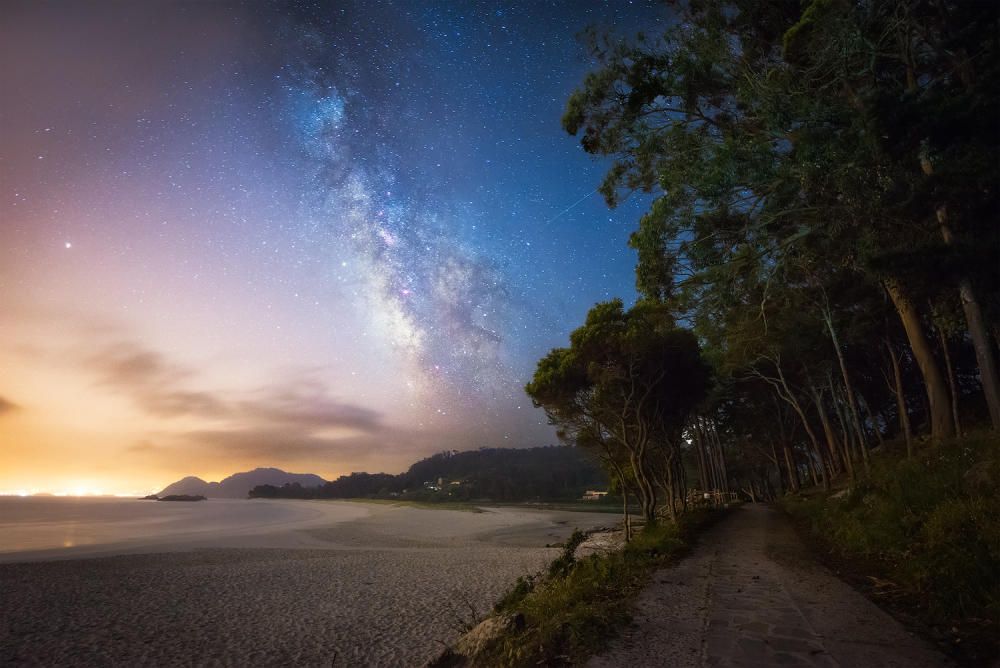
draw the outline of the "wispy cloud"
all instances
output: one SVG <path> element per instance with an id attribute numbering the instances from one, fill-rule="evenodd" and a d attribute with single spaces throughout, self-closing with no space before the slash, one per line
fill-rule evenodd
<path id="1" fill-rule="evenodd" d="M 191 415 L 214 418 L 227 417 L 233 411 L 226 403 L 210 393 L 185 389 L 183 385 L 192 377 L 193 373 L 179 365 L 168 360 L 160 353 L 146 349 L 134 342 L 121 342 L 109 345 L 85 362 L 98 376 L 99 384 L 132 397 L 140 407 L 155 416 L 168 417 Z"/>
<path id="2" fill-rule="evenodd" d="M 313 378 L 301 378 L 279 385 L 263 388 L 255 393 L 253 397 L 237 404 L 237 412 L 246 420 L 265 422 L 277 425 L 294 425 L 316 429 L 345 427 L 366 432 L 376 432 L 382 429 L 382 415 L 378 412 L 365 407 L 339 401 L 330 396 L 329 388 L 323 383 Z"/>
<path id="3" fill-rule="evenodd" d="M 333 396 L 328 385 L 308 375 L 232 395 L 218 391 L 212 392 L 196 389 L 197 373 L 157 352 L 149 349 L 134 341 L 120 341 L 109 345 L 85 360 L 85 365 L 96 375 L 98 385 L 132 398 L 139 408 L 153 416 L 167 418 L 185 416 L 224 422 L 237 432 L 250 430 L 270 437 L 275 432 L 305 436 L 317 431 L 340 428 L 369 433 L 383 429 L 381 413 L 371 409 L 342 401 Z"/>
<path id="4" fill-rule="evenodd" d="M 19 409 L 18 405 L 2 396 L 0 396 L 0 416 L 13 412 Z"/>

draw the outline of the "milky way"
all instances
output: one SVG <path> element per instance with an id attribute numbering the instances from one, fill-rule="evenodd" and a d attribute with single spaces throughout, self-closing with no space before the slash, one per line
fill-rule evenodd
<path id="1" fill-rule="evenodd" d="M 350 468 L 399 469 L 415 457 L 443 448 L 554 443 L 554 434 L 521 390 L 539 357 L 564 341 L 594 302 L 614 296 L 633 297 L 633 257 L 625 242 L 644 204 L 636 199 L 611 212 L 593 192 L 607 166 L 589 158 L 558 124 L 565 100 L 591 66 L 575 35 L 590 23 L 627 32 L 653 29 L 664 19 L 657 2 L 459 2 L 97 3 L 58 7 L 29 2 L 6 2 L 0 34 L 0 306 L 9 317 L 0 333 L 0 431 L 23 452 L 36 451 L 110 479 L 120 469 L 176 470 L 193 462 L 210 471 L 257 462 L 334 473 Z M 134 360 L 138 374 L 108 376 Z"/>
<path id="2" fill-rule="evenodd" d="M 411 372 L 405 384 L 421 394 L 447 389 L 453 391 L 456 398 L 485 393 L 492 397 L 497 390 L 509 393 L 514 378 L 499 357 L 503 335 L 510 323 L 504 319 L 510 309 L 505 277 L 495 264 L 454 236 L 452 220 L 415 206 L 393 193 L 400 167 L 383 158 L 377 170 L 355 166 L 355 149 L 348 140 L 353 128 L 352 107 L 364 103 L 358 97 L 350 103 L 336 91 L 308 78 L 292 87 L 293 100 L 304 106 L 300 122 L 304 147 L 317 164 L 312 186 L 318 203 L 308 215 L 327 229 L 333 240 L 351 249 L 340 261 L 339 278 L 354 285 L 352 296 L 365 302 L 371 321 L 368 326 L 397 350 Z"/>

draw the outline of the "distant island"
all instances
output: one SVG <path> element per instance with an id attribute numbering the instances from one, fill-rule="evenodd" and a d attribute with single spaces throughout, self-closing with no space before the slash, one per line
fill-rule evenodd
<path id="1" fill-rule="evenodd" d="M 202 495 L 190 495 L 178 494 L 176 495 L 170 495 L 158 498 L 157 501 L 170 501 L 189 502 L 204 501 L 208 499 Z"/>
<path id="2" fill-rule="evenodd" d="M 449 450 L 414 463 L 406 472 L 396 475 L 384 473 L 352 473 L 330 482 L 312 486 L 291 482 L 280 485 L 263 484 L 250 489 L 251 498 L 342 499 L 354 498 L 399 499 L 419 501 L 453 501 L 538 502 L 579 500 L 590 490 L 606 490 L 608 483 L 606 474 L 583 450 L 567 446 L 554 446 L 522 449 L 490 448 L 461 452 Z"/>

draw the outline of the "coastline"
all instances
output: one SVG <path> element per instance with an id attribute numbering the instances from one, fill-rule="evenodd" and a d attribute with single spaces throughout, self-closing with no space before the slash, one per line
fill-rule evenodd
<path id="1" fill-rule="evenodd" d="M 86 665 L 116 663 L 128 665 L 212 663 L 293 663 L 297 665 L 418 665 L 430 660 L 488 611 L 518 577 L 544 568 L 559 551 L 544 546 L 564 539 L 577 526 L 607 522 L 607 515 L 485 508 L 483 513 L 353 504 L 367 510 L 362 517 L 333 524 L 317 524 L 269 534 L 215 537 L 226 546 L 199 547 L 197 540 L 181 549 L 109 556 L 0 564 L 0 585 L 6 603 L 0 614 L 0 664 Z M 324 547 L 288 548 L 290 535 L 302 543 Z"/>

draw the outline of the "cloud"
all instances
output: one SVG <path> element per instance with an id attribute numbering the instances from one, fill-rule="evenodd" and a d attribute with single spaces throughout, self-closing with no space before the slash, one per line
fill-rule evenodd
<path id="1" fill-rule="evenodd" d="M 13 412 L 19 409 L 21 407 L 2 396 L 0 396 L 0 416 Z"/>
<path id="2" fill-rule="evenodd" d="M 368 408 L 341 401 L 332 396 L 327 384 L 305 375 L 244 393 L 242 397 L 230 398 L 230 393 L 208 392 L 193 387 L 197 382 L 197 373 L 136 342 L 120 341 L 85 359 L 85 365 L 96 374 L 98 384 L 133 399 L 140 408 L 151 415 L 166 418 L 186 416 L 229 423 L 232 429 L 246 429 L 270 437 L 275 432 L 309 436 L 313 432 L 338 428 L 371 433 L 383 429 L 381 413 Z"/>
<path id="3" fill-rule="evenodd" d="M 257 428 L 224 430 L 199 430 L 183 433 L 184 440 L 201 448 L 208 448 L 225 455 L 246 457 L 261 461 L 283 461 L 304 459 L 315 461 L 334 456 L 352 459 L 371 448 L 370 442 L 359 446 L 357 440 L 343 441 L 314 434 L 305 429 L 294 427 L 261 427 Z"/>
<path id="4" fill-rule="evenodd" d="M 245 417 L 280 425 L 296 425 L 318 429 L 344 427 L 367 432 L 381 431 L 381 414 L 371 409 L 338 401 L 332 398 L 326 385 L 314 379 L 303 378 L 283 385 L 268 387 L 257 392 L 254 398 L 238 403 L 239 412 Z"/>
<path id="5" fill-rule="evenodd" d="M 331 436 L 294 426 L 266 428 L 247 428 L 194 430 L 172 436 L 173 444 L 160 455 L 175 459 L 178 452 L 191 451 L 201 459 L 217 461 L 223 466 L 235 460 L 260 462 L 278 465 L 301 462 L 314 467 L 319 463 L 331 470 L 403 470 L 416 460 L 441 447 L 443 434 L 405 432 L 388 428 L 378 433 L 357 433 L 340 436 Z"/>
<path id="6" fill-rule="evenodd" d="M 185 389 L 181 386 L 194 375 L 181 366 L 167 360 L 162 354 L 146 349 L 135 343 L 123 342 L 106 347 L 86 361 L 88 367 L 97 372 L 100 384 L 131 396 L 139 406 L 151 414 L 161 417 L 172 417 L 187 415 L 213 418 L 228 417 L 232 410 L 226 403 L 209 393 Z"/>

